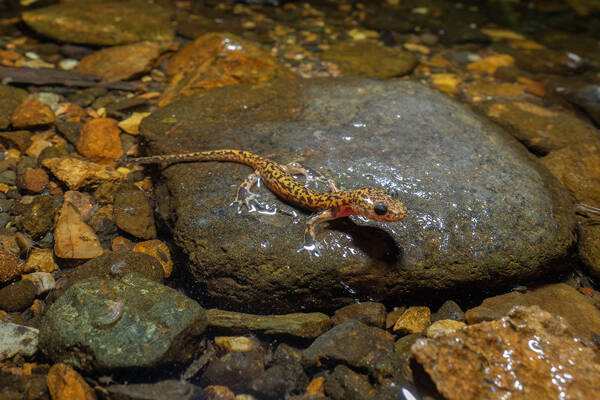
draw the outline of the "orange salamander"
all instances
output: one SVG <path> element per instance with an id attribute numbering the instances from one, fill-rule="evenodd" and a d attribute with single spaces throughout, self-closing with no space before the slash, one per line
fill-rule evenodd
<path id="1" fill-rule="evenodd" d="M 375 221 L 386 222 L 398 221 L 404 218 L 407 212 L 406 207 L 398 200 L 388 195 L 385 191 L 375 188 L 362 188 L 351 190 L 339 190 L 331 180 L 326 180 L 331 192 L 320 192 L 305 186 L 295 179 L 292 174 L 303 175 L 309 180 L 318 180 L 323 179 L 319 174 L 311 169 L 295 163 L 284 165 L 261 156 L 242 150 L 223 149 L 189 153 L 132 158 L 118 160 L 133 164 L 173 163 L 191 161 L 224 161 L 244 164 L 252 168 L 254 172 L 248 176 L 238 188 L 236 198 L 236 204 L 245 204 L 248 209 L 252 209 L 250 203 L 256 196 L 250 189 L 261 180 L 275 194 L 286 201 L 292 203 L 308 210 L 320 212 L 308 220 L 304 231 L 305 241 L 303 249 L 309 251 L 316 251 L 318 246 L 315 236 L 315 227 L 319 223 L 351 215 L 359 215 Z"/>

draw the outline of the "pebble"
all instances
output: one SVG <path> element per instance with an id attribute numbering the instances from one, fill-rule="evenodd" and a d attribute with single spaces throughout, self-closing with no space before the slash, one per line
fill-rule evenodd
<path id="1" fill-rule="evenodd" d="M 587 224 L 583 223 L 579 227 L 578 253 L 580 258 L 588 268 L 589 274 L 598 279 L 600 279 L 600 225 L 591 223 Z"/>
<path id="2" fill-rule="evenodd" d="M 389 312 L 386 317 L 386 321 L 385 328 L 388 329 L 392 328 L 406 309 L 407 308 L 403 306 L 401 307 L 395 307 L 393 311 Z"/>
<path id="3" fill-rule="evenodd" d="M 37 352 L 38 342 L 38 329 L 30 327 L 3 321 L 0 320 L 0 361 L 10 358 L 18 354 L 24 356 L 32 356 Z"/>
<path id="4" fill-rule="evenodd" d="M 134 112 L 131 116 L 119 122 L 118 126 L 124 131 L 129 134 L 134 135 L 139 135 L 139 126 L 142 120 L 147 117 L 151 113 L 143 112 Z"/>
<path id="5" fill-rule="evenodd" d="M 37 126 L 50 124 L 54 122 L 55 118 L 54 114 L 51 108 L 36 99 L 26 99 L 15 108 L 10 118 L 12 126 L 16 128 L 38 127 Z"/>
<path id="6" fill-rule="evenodd" d="M 431 323 L 431 313 L 428 307 L 417 306 L 415 307 L 409 307 L 398 319 L 392 329 L 395 332 L 409 334 L 423 332 Z"/>
<path id="7" fill-rule="evenodd" d="M 350 400 L 369 399 L 374 397 L 376 391 L 370 383 L 368 376 L 359 374 L 346 366 L 342 365 L 337 365 L 334 369 L 332 373 L 325 378 L 324 389 L 326 394 L 333 399 L 346 399 Z"/>
<path id="8" fill-rule="evenodd" d="M 23 311 L 32 304 L 36 296 L 37 289 L 35 284 L 29 280 L 20 280 L 0 289 L 0 309 L 10 312 L 16 312 Z"/>
<path id="9" fill-rule="evenodd" d="M 365 324 L 383 328 L 386 318 L 386 312 L 385 307 L 382 303 L 372 302 L 364 302 L 346 306 L 336 311 L 334 315 L 331 319 L 334 325 L 338 325 L 348 320 L 353 319 L 361 322 Z"/>
<path id="10" fill-rule="evenodd" d="M 98 257 L 103 251 L 97 236 L 91 227 L 84 222 L 75 207 L 66 201 L 61 208 L 54 232 L 54 251 L 57 257 L 73 259 L 86 259 Z"/>
<path id="11" fill-rule="evenodd" d="M 597 384 L 600 379 L 600 364 L 594 361 L 596 357 L 594 350 L 575 338 L 574 333 L 562 320 L 536 306 L 530 307 L 518 306 L 506 317 L 499 320 L 472 325 L 449 333 L 441 333 L 433 339 L 419 339 L 412 347 L 412 354 L 432 379 L 441 395 L 447 400 L 458 400 L 484 398 L 488 399 L 519 398 L 543 399 L 558 398 L 589 399 L 600 398 L 600 388 Z"/>
<path id="12" fill-rule="evenodd" d="M 150 240 L 148 241 L 140 242 L 135 244 L 132 249 L 133 252 L 145 253 L 154 257 L 161 265 L 164 271 L 164 277 L 169 278 L 173 270 L 173 263 L 170 252 L 169 247 L 163 242 L 159 240 Z"/>
<path id="13" fill-rule="evenodd" d="M 457 303 L 451 300 L 446 300 L 442 305 L 436 312 L 432 314 L 431 318 L 432 322 L 446 319 L 460 321 L 465 322 L 465 315 L 463 311 Z"/>
<path id="14" fill-rule="evenodd" d="M 426 336 L 429 338 L 433 338 L 442 333 L 448 333 L 454 331 L 467 325 L 463 322 L 454 320 L 438 320 L 429 326 L 426 331 Z"/>
<path id="15" fill-rule="evenodd" d="M 22 279 L 26 279 L 31 281 L 35 285 L 36 291 L 36 296 L 54 289 L 56 285 L 53 275 L 47 272 L 33 272 L 35 273 L 26 274 L 22 275 Z"/>
<path id="16" fill-rule="evenodd" d="M 69 58 L 67 58 L 59 61 L 58 65 L 61 69 L 66 70 L 71 70 L 75 69 L 78 63 L 78 60 Z"/>
<path id="17" fill-rule="evenodd" d="M 600 85 L 586 85 L 585 87 L 576 89 L 567 93 L 566 96 L 568 100 L 580 107 L 594 120 L 597 125 L 600 125 Z"/>
<path id="18" fill-rule="evenodd" d="M 17 148 L 20 152 L 25 152 L 30 145 L 31 145 L 32 141 L 31 142 L 32 133 L 26 130 L 15 130 L 17 131 L 4 132 L 0 132 L 0 137 L 2 141 L 6 141 Z"/>
<path id="19" fill-rule="evenodd" d="M 299 313 L 276 315 L 257 315 L 240 313 L 216 309 L 209 309 L 207 312 L 207 319 L 210 326 L 223 329 L 230 329 L 239 332 L 263 332 L 266 334 L 285 334 L 305 338 L 313 338 L 319 336 L 331 326 L 331 321 L 327 315 L 320 313 Z"/>
<path id="20" fill-rule="evenodd" d="M 41 193 L 45 189 L 49 182 L 49 178 L 47 174 L 43 169 L 39 168 L 28 168 L 18 175 L 17 180 L 17 186 L 20 190 L 31 193 Z"/>
<path id="21" fill-rule="evenodd" d="M 154 217 L 154 211 L 150 204 L 145 192 L 130 184 L 122 184 L 118 189 L 115 198 L 113 213 L 115 223 L 120 229 L 141 239 L 152 239 L 156 237 L 156 231 Z M 166 257 L 162 257 L 167 262 Z"/>
<path id="22" fill-rule="evenodd" d="M 260 342 L 256 339 L 252 337 L 238 336 L 218 336 L 214 338 L 215 345 L 222 350 L 226 352 L 247 352 L 256 350 L 260 347 Z"/>
<path id="23" fill-rule="evenodd" d="M 62 158 L 53 158 L 44 160 L 42 164 L 51 171 L 56 178 L 67 185 L 70 190 L 78 190 L 89 185 L 93 185 L 105 182 L 115 182 L 124 180 L 125 176 L 111 168 L 91 162 L 86 161 L 73 157 L 66 157 Z"/>
<path id="24" fill-rule="evenodd" d="M 76 147 L 79 153 L 91 160 L 97 161 L 106 159 L 111 160 L 118 158 L 124 153 L 121 147 L 120 132 L 117 121 L 110 118 L 98 118 L 89 121 L 82 128 Z"/>
<path id="25" fill-rule="evenodd" d="M 0 129 L 6 129 L 10 124 L 10 118 L 16 108 L 24 101 L 28 94 L 25 90 L 13 87 L 8 85 L 0 84 Z"/>
<path id="26" fill-rule="evenodd" d="M 21 260 L 10 253 L 4 250 L 0 250 L 0 283 L 8 282 L 16 277 L 22 273 L 25 269 L 25 265 Z"/>
<path id="27" fill-rule="evenodd" d="M 52 196 L 46 195 L 35 196 L 30 205 L 19 205 L 20 214 L 23 216 L 21 223 L 26 232 L 35 240 L 37 240 L 46 234 L 54 225 L 54 218 L 56 205 Z"/>
<path id="28" fill-rule="evenodd" d="M 86 382 L 83 377 L 72 368 L 66 364 L 58 363 L 52 366 L 49 371 L 46 380 L 52 400 L 96 400 L 96 396 L 93 390 Z"/>
<path id="29" fill-rule="evenodd" d="M 558 150 L 551 152 L 540 160 L 575 198 L 579 202 L 596 207 L 600 207 L 600 185 L 597 184 L 600 180 L 600 140 L 576 143 Z"/>
<path id="30" fill-rule="evenodd" d="M 480 71 L 492 75 L 495 73 L 496 69 L 502 67 L 513 66 L 515 62 L 514 58 L 512 56 L 505 54 L 499 54 L 497 55 L 489 56 L 482 59 L 478 61 L 473 62 L 467 65 L 467 69 L 473 71 Z"/>

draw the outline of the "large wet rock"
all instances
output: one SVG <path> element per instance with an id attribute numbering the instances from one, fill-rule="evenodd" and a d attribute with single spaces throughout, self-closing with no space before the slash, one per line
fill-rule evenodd
<path id="1" fill-rule="evenodd" d="M 296 251 L 302 247 L 304 225 L 310 213 L 283 203 L 263 186 L 257 189 L 261 202 L 271 206 L 268 212 L 237 212 L 232 205 L 237 187 L 252 170 L 243 165 L 213 162 L 176 164 L 162 170 L 170 196 L 163 196 L 161 210 L 168 216 L 166 205 L 172 205 L 175 242 L 190 256 L 193 276 L 206 287 L 205 296 L 224 307 L 283 312 L 297 310 L 299 306 L 335 308 L 350 302 L 352 297 L 369 296 L 375 300 L 389 300 L 399 295 L 471 285 L 486 287 L 501 286 L 550 271 L 551 262 L 564 256 L 573 241 L 574 218 L 570 198 L 559 183 L 517 141 L 455 102 L 416 83 L 404 81 L 340 80 L 280 80 L 254 87 L 245 84 L 215 89 L 203 96 L 192 96 L 159 110 L 144 120 L 141 129 L 153 153 L 162 154 L 224 148 L 241 148 L 270 157 L 282 163 L 298 161 L 330 177 L 346 188 L 373 186 L 396 192 L 409 209 L 405 220 L 393 223 L 362 222 L 355 218 L 334 221 L 319 228 L 318 239 L 323 247 L 322 256 L 310 259 L 308 253 Z"/>
<path id="2" fill-rule="evenodd" d="M 204 310 L 196 302 L 169 288 L 135 274 L 129 274 L 119 280 L 105 280 L 93 277 L 79 282 L 66 291 L 48 310 L 40 324 L 39 347 L 50 359 L 72 365 L 77 369 L 105 371 L 116 368 L 151 367 L 170 362 L 183 362 L 194 356 L 199 349 L 199 342 L 206 325 Z"/>

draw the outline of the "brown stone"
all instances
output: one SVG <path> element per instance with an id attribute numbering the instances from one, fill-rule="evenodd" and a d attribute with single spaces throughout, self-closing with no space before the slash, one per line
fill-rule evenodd
<path id="1" fill-rule="evenodd" d="M 26 99 L 14 110 L 11 116 L 11 123 L 14 128 L 22 128 L 50 124 L 54 122 L 55 117 L 51 108 L 45 104 L 36 99 Z"/>
<path id="2" fill-rule="evenodd" d="M 588 224 L 581 224 L 579 227 L 579 239 L 577 244 L 579 256 L 589 269 L 589 273 L 596 278 L 600 280 L 600 225 L 592 223 Z"/>
<path id="3" fill-rule="evenodd" d="M 64 202 L 56 224 L 54 235 L 54 251 L 57 256 L 62 258 L 77 259 L 86 259 L 98 257 L 103 251 L 97 236 L 91 227 L 84 222 L 74 206 L 67 202 Z"/>
<path id="4" fill-rule="evenodd" d="M 37 291 L 36 285 L 29 280 L 20 280 L 0 289 L 0 309 L 10 312 L 15 312 L 22 311 L 31 305 L 35 298 Z"/>
<path id="5" fill-rule="evenodd" d="M 397 307 L 386 315 L 386 323 L 385 328 L 388 329 L 392 328 L 398 320 L 402 315 L 406 309 L 406 308 L 407 307 L 403 306 L 401 307 Z"/>
<path id="6" fill-rule="evenodd" d="M 172 57 L 166 71 L 171 80 L 158 103 L 161 107 L 177 99 L 188 96 L 201 90 L 241 83 L 263 82 L 278 77 L 292 77 L 292 73 L 278 63 L 269 53 L 246 41 L 234 35 L 218 33 L 207 33 L 185 47 Z"/>
<path id="7" fill-rule="evenodd" d="M 16 146 L 20 152 L 25 152 L 31 144 L 32 133 L 23 129 L 18 131 L 6 132 L 0 132 L 0 140 L 5 143 Z"/>
<path id="8" fill-rule="evenodd" d="M 97 118 L 86 123 L 83 127 L 76 147 L 79 153 L 88 158 L 94 160 L 98 160 L 107 159 L 112 160 L 118 158 L 123 154 L 120 137 L 120 131 L 117 120 L 109 118 Z"/>
<path id="9" fill-rule="evenodd" d="M 449 400 L 492 399 L 592 399 L 600 398 L 600 364 L 595 351 L 574 337 L 575 332 L 561 319 L 535 307 L 517 307 L 508 316 L 500 320 L 472 325 L 453 332 L 440 334 L 434 339 L 419 339 L 411 348 L 412 354 L 429 375 L 444 398 Z"/>
<path id="10" fill-rule="evenodd" d="M 96 396 L 93 390 L 77 372 L 66 364 L 59 363 L 53 365 L 49 370 L 46 381 L 52 400 L 95 400 Z"/>
<path id="11" fill-rule="evenodd" d="M 21 190 L 32 193 L 41 193 L 46 187 L 49 182 L 49 178 L 47 174 L 43 169 L 39 168 L 27 168 L 21 173 L 17 176 L 17 187 Z"/>
<path id="12" fill-rule="evenodd" d="M 113 81 L 126 80 L 149 70 L 153 62 L 168 45 L 154 42 L 140 42 L 127 45 L 105 48 L 86 56 L 80 60 L 76 68 L 78 72 L 91 73 L 101 76 L 107 81 Z"/>
<path id="13" fill-rule="evenodd" d="M 497 68 L 502 67 L 510 66 L 514 65 L 515 61 L 513 57 L 509 55 L 505 54 L 499 54 L 486 57 L 484 59 L 468 64 L 467 67 L 468 70 L 477 71 L 481 71 L 491 75 L 493 75 Z"/>
<path id="14" fill-rule="evenodd" d="M 53 252 L 51 249 L 33 248 L 30 253 L 27 259 L 23 273 L 24 272 L 52 272 L 58 270 L 58 266 L 54 260 Z"/>
<path id="15" fill-rule="evenodd" d="M 600 334 L 600 311 L 589 302 L 586 297 L 573 288 L 562 283 L 543 286 L 523 293 L 514 291 L 506 294 L 485 299 L 481 305 L 467 311 L 466 318 L 469 324 L 498 319 L 508 314 L 515 305 L 536 305 L 553 314 L 560 316 L 566 320 L 575 334 L 584 339 L 592 340 L 592 334 Z"/>
<path id="16" fill-rule="evenodd" d="M 454 331 L 467 325 L 464 322 L 452 320 L 438 320 L 429 326 L 426 331 L 426 336 L 430 338 L 436 337 L 438 335 L 442 333 L 448 333 Z"/>
<path id="17" fill-rule="evenodd" d="M 393 332 L 408 333 L 410 334 L 423 332 L 431 323 L 431 313 L 428 307 L 417 306 L 415 307 L 409 307 L 400 317 L 396 322 L 393 328 Z"/>
<path id="18" fill-rule="evenodd" d="M 126 238 L 121 236 L 116 236 L 113 240 L 111 244 L 111 248 L 113 252 L 115 252 L 130 251 L 134 246 L 133 242 L 130 240 Z M 111 210 L 111 214 L 112 216 L 112 212 Z"/>
<path id="19" fill-rule="evenodd" d="M 383 328 L 385 320 L 386 314 L 385 306 L 381 303 L 373 302 L 364 302 L 362 303 L 352 304 L 337 310 L 332 318 L 332 322 L 336 325 L 340 324 L 350 319 L 357 320 L 365 324 Z"/>
<path id="20" fill-rule="evenodd" d="M 24 272 L 25 264 L 18 258 L 7 252 L 3 250 L 0 250 L 0 283 L 7 282 L 11 280 L 19 275 Z"/>
<path id="21" fill-rule="evenodd" d="M 163 242 L 159 240 L 147 240 L 149 241 L 139 242 L 133 247 L 132 251 L 144 253 L 152 256 L 158 260 L 163 268 L 165 278 L 168 278 L 171 274 L 173 270 L 173 260 L 172 262 L 170 251 L 167 245 Z"/>
<path id="22" fill-rule="evenodd" d="M 553 152 L 549 154 L 541 159 L 542 163 L 552 172 L 571 194 L 580 202 L 600 208 L 600 140 L 580 142 Z"/>
<path id="23" fill-rule="evenodd" d="M 234 400 L 236 396 L 230 389 L 225 386 L 215 385 L 209 385 L 203 388 L 208 400 Z"/>
<path id="24" fill-rule="evenodd" d="M 84 193 L 76 191 L 67 191 L 64 195 L 64 201 L 71 203 L 77 210 L 84 221 L 88 221 L 91 216 L 92 212 L 94 208 L 91 201 L 91 195 L 87 193 Z"/>
<path id="25" fill-rule="evenodd" d="M 89 185 L 96 185 L 105 182 L 114 182 L 123 180 L 126 177 L 112 168 L 72 157 L 67 157 L 63 158 L 54 158 L 46 159 L 41 163 L 50 170 L 54 176 L 64 183 L 72 190 L 77 190 Z"/>

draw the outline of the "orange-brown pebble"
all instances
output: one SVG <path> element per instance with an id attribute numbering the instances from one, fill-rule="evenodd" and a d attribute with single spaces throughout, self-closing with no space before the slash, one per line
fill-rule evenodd
<path id="1" fill-rule="evenodd" d="M 215 385 L 210 385 L 206 387 L 205 386 L 204 391 L 208 400 L 235 400 L 235 395 L 230 389 L 225 386 Z"/>
<path id="2" fill-rule="evenodd" d="M 121 236 L 118 236 L 113 239 L 111 246 L 112 250 L 116 252 L 121 251 L 128 251 L 132 249 L 133 245 L 132 241 L 126 238 Z"/>
<path id="3" fill-rule="evenodd" d="M 88 259 L 97 257 L 102 254 L 103 250 L 97 236 L 91 227 L 84 222 L 75 207 L 66 201 L 61 208 L 61 211 L 57 221 L 54 233 L 54 251 L 57 256 L 62 258 L 77 259 Z"/>
<path id="4" fill-rule="evenodd" d="M 425 330 L 431 323 L 431 313 L 428 307 L 417 306 L 415 307 L 410 307 L 402 314 L 393 327 L 393 332 L 404 333 L 419 333 Z"/>
<path id="5" fill-rule="evenodd" d="M 316 397 L 318 398 L 325 397 L 324 386 L 324 382 L 325 378 L 321 376 L 321 377 L 314 378 L 308 385 L 306 389 L 306 394 L 305 392 L 304 397 Z"/>
<path id="6" fill-rule="evenodd" d="M 80 106 L 76 104 L 69 104 L 68 108 L 66 109 L 64 114 L 72 121 L 78 121 L 83 118 L 87 117 L 87 115 L 88 115 L 86 110 Z"/>
<path id="7" fill-rule="evenodd" d="M 138 243 L 133 247 L 133 252 L 139 252 L 147 254 L 152 256 L 156 258 L 160 263 L 164 270 L 165 278 L 168 278 L 171 274 L 173 270 L 173 263 L 168 246 L 163 242 L 159 240 L 150 240 Z"/>
<path id="8" fill-rule="evenodd" d="M 49 182 L 49 178 L 47 174 L 43 169 L 39 168 L 26 168 L 22 173 L 18 175 L 17 182 L 17 187 L 22 190 L 32 193 L 41 193 L 45 189 Z"/>
<path id="9" fill-rule="evenodd" d="M 24 268 L 24 263 L 20 259 L 5 251 L 0 250 L 0 282 L 7 282 L 11 280 L 22 273 Z"/>
<path id="10" fill-rule="evenodd" d="M 33 248 L 30 253 L 28 257 L 25 265 L 24 272 L 52 272 L 58 270 L 58 266 L 54 260 L 53 252 L 51 249 Z"/>
<path id="11" fill-rule="evenodd" d="M 77 191 L 67 191 L 64 195 L 64 201 L 71 203 L 77 210 L 82 218 L 82 219 L 87 221 L 91 216 L 93 208 L 91 201 L 91 195 Z"/>
<path id="12" fill-rule="evenodd" d="M 92 400 L 97 398 L 93 390 L 77 372 L 66 364 L 59 363 L 52 366 L 49 371 L 46 380 L 50 395 L 53 400 Z"/>
<path id="13" fill-rule="evenodd" d="M 43 125 L 54 123 L 55 118 L 54 113 L 50 107 L 36 99 L 26 99 L 14 110 L 11 116 L 11 123 L 14 128 L 22 128 Z"/>
<path id="14" fill-rule="evenodd" d="M 120 137 L 120 131 L 117 120 L 109 118 L 98 118 L 90 121 L 85 124 L 82 129 L 79 140 L 76 147 L 80 154 L 93 160 L 111 160 L 119 157 L 123 154 Z"/>

